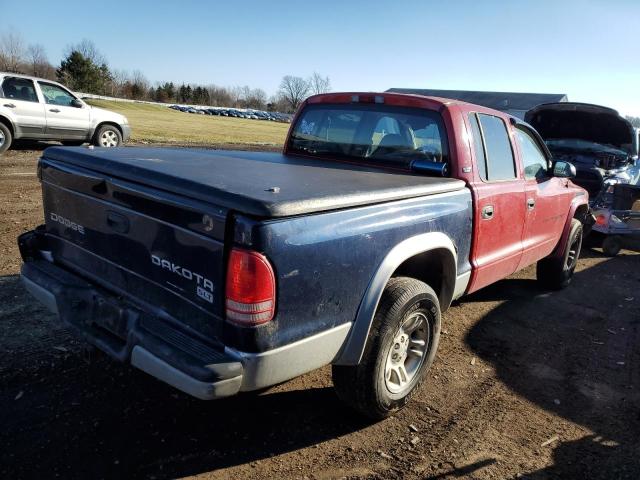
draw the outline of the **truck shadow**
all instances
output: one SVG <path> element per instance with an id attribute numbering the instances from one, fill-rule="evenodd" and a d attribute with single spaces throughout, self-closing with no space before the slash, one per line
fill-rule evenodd
<path id="1" fill-rule="evenodd" d="M 56 146 L 61 146 L 61 142 L 49 141 L 27 140 L 15 140 L 13 144 L 11 145 L 10 150 L 21 151 L 42 151 L 49 147 Z"/>
<path id="2" fill-rule="evenodd" d="M 215 402 L 203 402 L 186 396 L 131 367 L 100 357 L 87 364 L 81 346 L 64 328 L 50 326 L 54 318 L 35 304 L 23 290 L 17 276 L 0 277 L 0 304 L 11 308 L 0 308 L 0 321 L 4 330 L 0 337 L 3 354 L 0 360 L 0 443 L 0 475 L 4 478 L 48 478 L 56 475 L 66 478 L 175 478 L 242 464 L 321 443 L 366 427 L 366 423 L 343 407 L 330 387 L 292 390 L 292 383 L 261 394 L 244 394 Z"/>
<path id="3" fill-rule="evenodd" d="M 553 449 L 554 464 L 542 470 L 526 474 L 523 478 L 640 478 L 640 437 L 640 415 L 638 409 L 640 394 L 640 255 L 625 255 L 576 273 L 570 288 L 559 292 L 547 292 L 539 289 L 534 280 L 519 279 L 502 281 L 468 297 L 466 301 L 479 302 L 501 300 L 505 301 L 473 327 L 466 337 L 467 343 L 480 357 L 494 366 L 501 381 L 515 392 L 548 412 L 585 427 L 591 432 L 576 440 L 563 440 L 563 425 L 549 423 L 540 434 L 543 441 L 556 435 L 560 438 L 547 446 L 535 445 L 534 450 Z M 587 252 L 587 256 L 601 257 L 597 252 Z"/>

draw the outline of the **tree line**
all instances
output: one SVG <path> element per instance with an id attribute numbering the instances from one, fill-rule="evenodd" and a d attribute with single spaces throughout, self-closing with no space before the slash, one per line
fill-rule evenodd
<path id="1" fill-rule="evenodd" d="M 0 36 L 0 71 L 26 74 L 57 81 L 64 84 L 73 91 L 129 99 L 173 103 L 258 109 L 286 112 L 293 112 L 306 97 L 312 94 L 325 93 L 331 90 L 329 77 L 323 76 L 316 72 L 307 78 L 289 75 L 283 76 L 278 91 L 270 97 L 263 89 L 246 86 L 225 87 L 225 86 L 177 83 L 167 81 L 151 83 L 139 69 L 132 72 L 110 68 L 106 59 L 99 51 L 93 42 L 86 40 L 68 47 L 59 65 L 55 67 L 49 60 L 42 44 L 27 44 L 21 36 L 13 31 Z"/>

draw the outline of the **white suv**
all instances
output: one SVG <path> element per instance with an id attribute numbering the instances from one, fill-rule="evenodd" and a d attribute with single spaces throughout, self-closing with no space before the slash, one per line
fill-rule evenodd
<path id="1" fill-rule="evenodd" d="M 80 145 L 86 142 L 103 147 L 117 147 L 130 138 L 130 128 L 126 117 L 111 111 L 89 106 L 61 84 L 47 80 L 17 74 L 0 72 L 0 154 L 8 149 L 14 139 L 58 140 L 67 145 Z"/>

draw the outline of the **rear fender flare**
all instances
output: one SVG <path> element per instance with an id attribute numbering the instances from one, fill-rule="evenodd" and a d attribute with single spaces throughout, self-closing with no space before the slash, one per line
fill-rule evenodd
<path id="1" fill-rule="evenodd" d="M 450 302 L 454 293 L 457 270 L 457 256 L 456 249 L 451 239 L 446 235 L 440 232 L 429 232 L 406 239 L 394 247 L 386 256 L 378 267 L 369 284 L 362 299 L 354 322 L 344 344 L 341 352 L 333 363 L 337 365 L 357 365 L 361 360 L 377 307 L 385 287 L 393 274 L 403 262 L 417 255 L 434 250 L 446 250 L 451 256 L 453 271 L 448 273 L 454 277 L 444 296 L 444 301 L 448 304 L 441 307 L 446 308 Z"/>
<path id="2" fill-rule="evenodd" d="M 8 116 L 4 115 L 0 115 L 0 123 L 2 123 L 6 125 L 10 130 L 13 137 L 16 138 L 19 136 L 19 132 L 17 132 L 14 124 L 12 120 Z"/>

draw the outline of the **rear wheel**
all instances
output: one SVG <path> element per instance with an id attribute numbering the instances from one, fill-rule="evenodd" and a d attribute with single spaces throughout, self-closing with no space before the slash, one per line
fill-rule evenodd
<path id="1" fill-rule="evenodd" d="M 10 130 L 7 126 L 0 122 L 0 155 L 4 152 L 11 146 L 12 140 L 12 135 Z"/>
<path id="2" fill-rule="evenodd" d="M 112 125 L 104 125 L 99 128 L 94 136 L 92 143 L 96 146 L 108 148 L 113 147 L 117 147 L 121 145 L 122 141 L 122 136 L 118 128 Z"/>
<path id="3" fill-rule="evenodd" d="M 383 294 L 373 322 L 362 360 L 358 366 L 332 366 L 333 381 L 338 396 L 347 404 L 362 414 L 373 419 L 382 419 L 403 408 L 421 384 L 428 369 L 433 362 L 439 341 L 441 322 L 439 301 L 434 291 L 426 284 L 413 278 L 397 277 L 390 280 Z"/>
<path id="4" fill-rule="evenodd" d="M 562 257 L 550 257 L 540 260 L 537 264 L 537 280 L 543 287 L 558 290 L 567 287 L 571 281 L 575 270 L 581 249 L 582 243 L 582 223 L 576 219 L 572 219 L 570 230 Z"/>
<path id="5" fill-rule="evenodd" d="M 612 236 L 608 236 L 603 240 L 602 245 L 602 249 L 604 254 L 609 257 L 614 257 L 618 254 L 622 247 L 622 243 L 619 237 L 614 235 Z"/>

